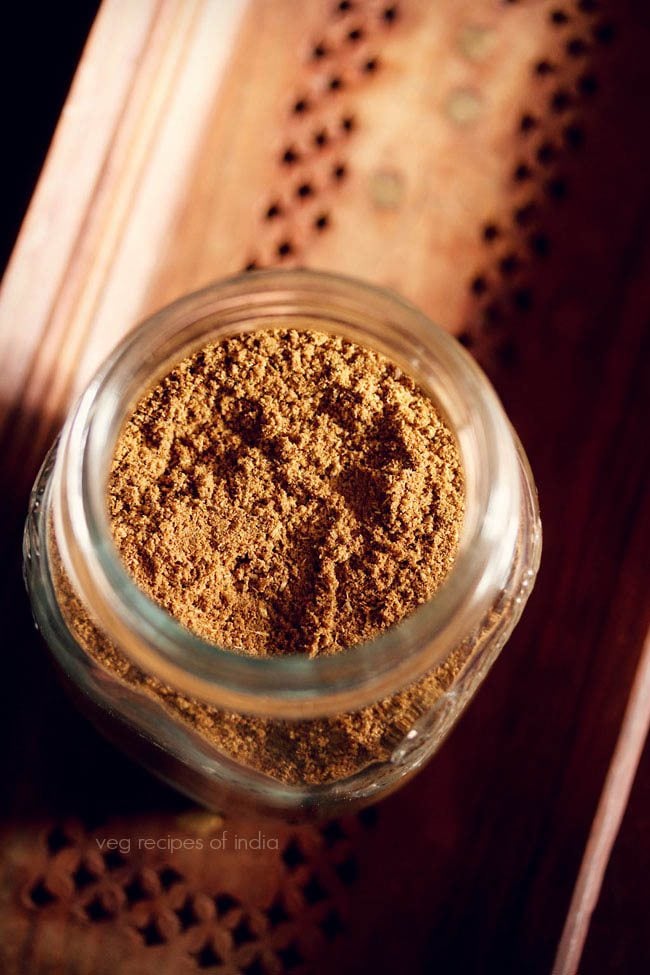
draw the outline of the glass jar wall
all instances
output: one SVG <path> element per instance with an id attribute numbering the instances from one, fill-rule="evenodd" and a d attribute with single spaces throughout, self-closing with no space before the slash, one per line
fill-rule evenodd
<path id="1" fill-rule="evenodd" d="M 74 696 L 106 735 L 176 787 L 212 808 L 255 810 L 297 818 L 326 815 L 376 799 L 404 782 L 432 755 L 473 694 L 515 626 L 533 584 L 540 556 L 541 533 L 534 486 L 525 455 L 488 380 L 456 341 L 395 295 L 353 280 L 313 271 L 255 273 L 223 282 L 177 301 L 138 327 L 106 362 L 72 411 L 34 486 L 25 533 L 25 573 L 35 618 Z M 270 328 L 310 329 L 341 336 L 385 355 L 415 380 L 435 402 L 458 442 L 465 484 L 465 514 L 456 562 L 440 590 L 412 615 L 371 642 L 328 657 L 248 657 L 206 643 L 181 626 L 137 588 L 119 558 L 110 530 L 106 493 L 115 444 L 124 423 L 143 393 L 186 356 L 219 338 Z M 317 780 L 310 771 L 316 757 L 328 756 L 328 775 Z"/>

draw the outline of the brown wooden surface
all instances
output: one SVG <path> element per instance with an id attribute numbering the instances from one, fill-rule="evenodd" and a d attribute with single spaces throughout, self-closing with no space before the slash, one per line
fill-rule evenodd
<path id="1" fill-rule="evenodd" d="M 70 343 L 61 306 L 58 338 L 44 348 L 33 321 L 31 350 L 19 342 L 20 319 L 0 325 L 9 375 L 13 335 L 26 371 L 3 411 L 6 673 L 2 685 L 3 781 L 11 784 L 3 820 L 1 914 L 4 970 L 13 973 L 318 971 L 549 972 L 648 626 L 649 462 L 647 443 L 650 270 L 648 110 L 650 15 L 642 2 L 399 2 L 395 20 L 383 19 L 384 4 L 359 4 L 343 15 L 326 3 L 261 0 L 250 4 L 180 189 L 145 282 L 133 280 L 143 311 L 245 264 L 279 262 L 278 243 L 291 243 L 285 262 L 345 269 L 398 288 L 468 343 L 493 378 L 529 454 L 540 492 L 546 544 L 538 584 L 519 628 L 466 716 L 419 779 L 378 807 L 377 821 L 298 831 L 300 858 L 270 850 L 256 854 L 133 853 L 119 863 L 98 857 L 95 837 L 219 835 L 218 823 L 182 818 L 187 806 L 101 742 L 55 687 L 18 586 L 17 541 L 26 485 L 65 404 L 101 355 L 130 324 L 105 295 L 124 295 L 129 276 L 120 256 L 135 223 L 106 238 L 101 198 L 92 197 L 97 246 L 118 248 L 102 270 L 93 263 L 93 248 L 75 250 L 76 282 L 91 268 L 97 303 L 72 302 Z M 584 958 L 583 973 L 646 971 L 650 959 L 648 929 L 647 755 L 608 872 Z M 185 31 L 191 47 L 192 23 L 166 4 L 160 36 Z M 346 37 L 359 23 L 367 34 L 361 50 Z M 229 892 L 238 903 L 221 912 L 213 896 Z M 333 140 L 322 150 L 309 141 L 325 127 Z M 292 830 L 264 826 L 286 848 Z M 30 355 L 38 367 L 39 397 L 30 388 Z M 290 145 L 303 155 L 297 164 L 278 161 Z M 315 191 L 301 203 L 294 190 L 307 180 Z M 332 55 L 313 63 L 311 52 L 320 41 Z M 116 155 L 130 180 L 134 159 Z M 320 86 L 333 77 L 344 79 L 342 90 Z M 291 106 L 304 97 L 311 108 L 295 114 Z M 285 216 L 264 218 L 274 202 Z M 118 165 L 117 191 L 129 184 Z"/>
<path id="2" fill-rule="evenodd" d="M 647 968 L 649 956 L 647 941 L 648 893 L 647 889 L 650 866 L 650 853 L 648 839 L 650 832 L 650 747 L 646 746 L 621 832 L 612 855 L 600 900 L 594 914 L 583 958 L 582 971 L 587 975 L 601 971 L 603 959 L 607 960 L 609 972 L 624 974 Z"/>
<path id="3" fill-rule="evenodd" d="M 650 728 L 650 631 L 643 646 L 618 736 L 617 742 L 590 831 L 553 967 L 553 975 L 577 972 L 594 911 L 599 900 L 605 875 L 624 817 Z"/>

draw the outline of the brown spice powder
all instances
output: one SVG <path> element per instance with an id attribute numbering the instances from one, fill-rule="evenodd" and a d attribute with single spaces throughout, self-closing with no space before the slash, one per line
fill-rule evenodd
<path id="1" fill-rule="evenodd" d="M 109 502 L 113 533 L 122 558 L 139 586 L 183 625 L 212 643 L 256 655 L 332 653 L 366 640 L 402 619 L 434 593 L 451 567 L 458 544 L 463 508 L 463 481 L 456 442 L 430 399 L 389 360 L 336 336 L 290 330 L 253 333 L 211 345 L 181 363 L 141 400 L 118 441 L 109 487 Z"/>
<path id="2" fill-rule="evenodd" d="M 463 519 L 464 487 L 457 443 L 433 403 L 392 361 L 346 340 L 311 331 L 279 330 L 248 334 L 220 341 L 184 360 L 141 400 L 124 428 L 116 448 L 108 495 L 113 534 L 122 558 L 140 588 L 191 631 L 226 648 L 249 654 L 331 654 L 367 640 L 404 618 L 435 593 L 453 565 Z M 67 617 L 84 646 L 122 679 L 147 691 L 232 758 L 289 783 L 321 783 L 352 774 L 374 761 L 385 760 L 416 719 L 434 703 L 464 663 L 464 654 L 394 696 L 351 714 L 299 722 L 279 721 L 224 712 L 183 696 L 137 668 L 94 627 L 64 579 L 58 579 Z"/>

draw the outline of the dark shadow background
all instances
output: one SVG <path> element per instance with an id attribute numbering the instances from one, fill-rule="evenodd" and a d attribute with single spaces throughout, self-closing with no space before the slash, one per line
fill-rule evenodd
<path id="1" fill-rule="evenodd" d="M 56 125 L 87 37 L 99 5 L 91 0 L 67 0 L 63 4 L 54 3 L 12 2 L 6 5 L 2 17 L 2 63 L 4 99 L 3 126 L 5 147 L 3 153 L 3 199 L 0 245 L 0 264 L 4 270 L 41 169 Z"/>
<path id="2" fill-rule="evenodd" d="M 28 598 L 20 581 L 20 543 L 26 499 L 25 483 L 19 474 L 20 485 L 14 497 L 13 485 L 1 483 L 0 508 L 4 530 L 0 539 L 0 568 L 4 584 L 0 589 L 0 611 L 9 622 L 2 641 L 6 646 L 23 650 L 9 658 L 6 683 L 0 697 L 3 703 L 0 725 L 6 741 L 18 733 L 22 748 L 1 748 L 0 759 L 3 780 L 12 783 L 8 804 L 21 815 L 39 805 L 45 810 L 68 811 L 82 805 L 88 825 L 102 821 L 104 810 L 115 802 L 114 784 L 118 779 L 124 783 L 125 807 L 180 808 L 189 803 L 146 773 L 107 743 L 70 704 L 41 639 L 31 623 Z M 9 94 L 5 101 L 6 145 L 12 149 L 4 154 L 3 200 L 0 241 L 3 274 L 9 260 L 38 179 L 101 0 L 68 0 L 63 4 L 13 4 L 3 17 L 2 56 L 5 89 Z M 33 700 L 37 699 L 44 727 L 52 726 L 68 743 L 65 757 L 59 753 L 57 760 L 42 762 L 43 742 L 41 735 L 34 733 L 28 713 L 12 714 L 12 675 L 21 687 L 30 680 Z M 100 766 L 106 770 L 89 791 L 87 779 L 78 770 Z M 26 786 L 25 763 L 33 762 L 34 780 Z M 22 786 L 13 787 L 22 778 Z"/>
<path id="3" fill-rule="evenodd" d="M 543 188 L 542 217 L 530 226 L 522 209 L 520 250 L 535 244 L 540 255 L 524 288 L 502 282 L 468 307 L 468 318 L 477 325 L 466 340 L 489 371 L 527 447 L 539 485 L 547 535 L 543 569 L 529 610 L 489 683 L 428 772 L 380 809 L 386 834 L 394 838 L 394 878 L 377 863 L 376 891 L 392 881 L 396 892 L 391 911 L 407 906 L 409 836 L 430 833 L 437 860 L 422 865 L 433 927 L 425 971 L 472 972 L 548 971 L 624 704 L 623 692 L 637 662 L 630 652 L 639 645 L 645 623 L 639 592 L 650 532 L 642 516 L 650 469 L 647 460 L 650 210 L 647 57 L 629 66 L 616 91 L 596 66 L 584 98 L 600 88 L 603 97 L 594 113 L 584 112 L 590 168 L 562 159 Z M 0 567 L 9 581 L 0 593 L 4 649 L 9 651 L 0 698 L 0 730 L 11 745 L 2 758 L 3 780 L 21 783 L 9 800 L 17 817 L 79 813 L 87 824 L 134 809 L 162 810 L 184 802 L 111 749 L 67 703 L 46 663 L 47 655 L 30 625 L 28 604 L 19 583 L 18 548 L 24 502 L 1 524 L 9 526 L 0 540 Z M 74 1 L 63 5 L 14 7 L 4 17 L 7 152 L 2 232 L 3 265 L 10 253 L 98 4 Z M 650 962 L 648 931 L 648 757 L 646 753 L 593 923 L 582 969 L 585 975 L 643 971 Z M 393 918 L 395 942 L 407 936 L 414 917 Z M 378 932 L 373 969 L 379 973 L 386 946 Z M 437 796 L 448 799 L 457 785 L 458 808 L 439 809 Z M 650 12 L 637 2 L 642 29 L 650 40 Z M 38 722 L 28 715 L 29 701 L 38 703 Z M 550 265 L 539 245 L 550 240 Z M 482 746 L 487 757 L 482 766 L 476 759 Z"/>

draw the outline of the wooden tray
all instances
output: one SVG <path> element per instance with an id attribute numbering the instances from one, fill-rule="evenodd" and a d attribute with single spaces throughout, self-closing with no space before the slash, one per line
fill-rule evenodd
<path id="1" fill-rule="evenodd" d="M 649 708 L 647 566 L 649 543 L 646 357 L 650 270 L 647 107 L 650 17 L 640 2 L 460 0 L 337 3 L 318 0 L 104 0 L 4 282 L 0 313 L 0 417 L 2 444 L 6 645 L 4 781 L 14 783 L 2 822 L 0 954 L 6 973 L 223 972 L 527 972 L 574 972 L 645 737 Z M 393 287 L 462 339 L 489 371 L 527 448 L 540 490 L 546 546 L 539 582 L 518 631 L 452 738 L 415 782 L 368 814 L 317 829 L 223 822 L 184 803 L 104 745 L 68 705 L 52 679 L 18 587 L 17 541 L 29 483 L 71 400 L 109 349 L 141 317 L 187 291 L 230 273 L 275 263 L 342 270 Z M 581 971 L 641 971 L 648 960 L 648 844 L 631 844 L 647 814 L 647 788 L 632 804 L 605 885 L 606 917 L 597 912 Z M 194 849 L 170 851 L 168 837 L 194 841 Z M 227 827 L 234 845 L 210 851 Z"/>

